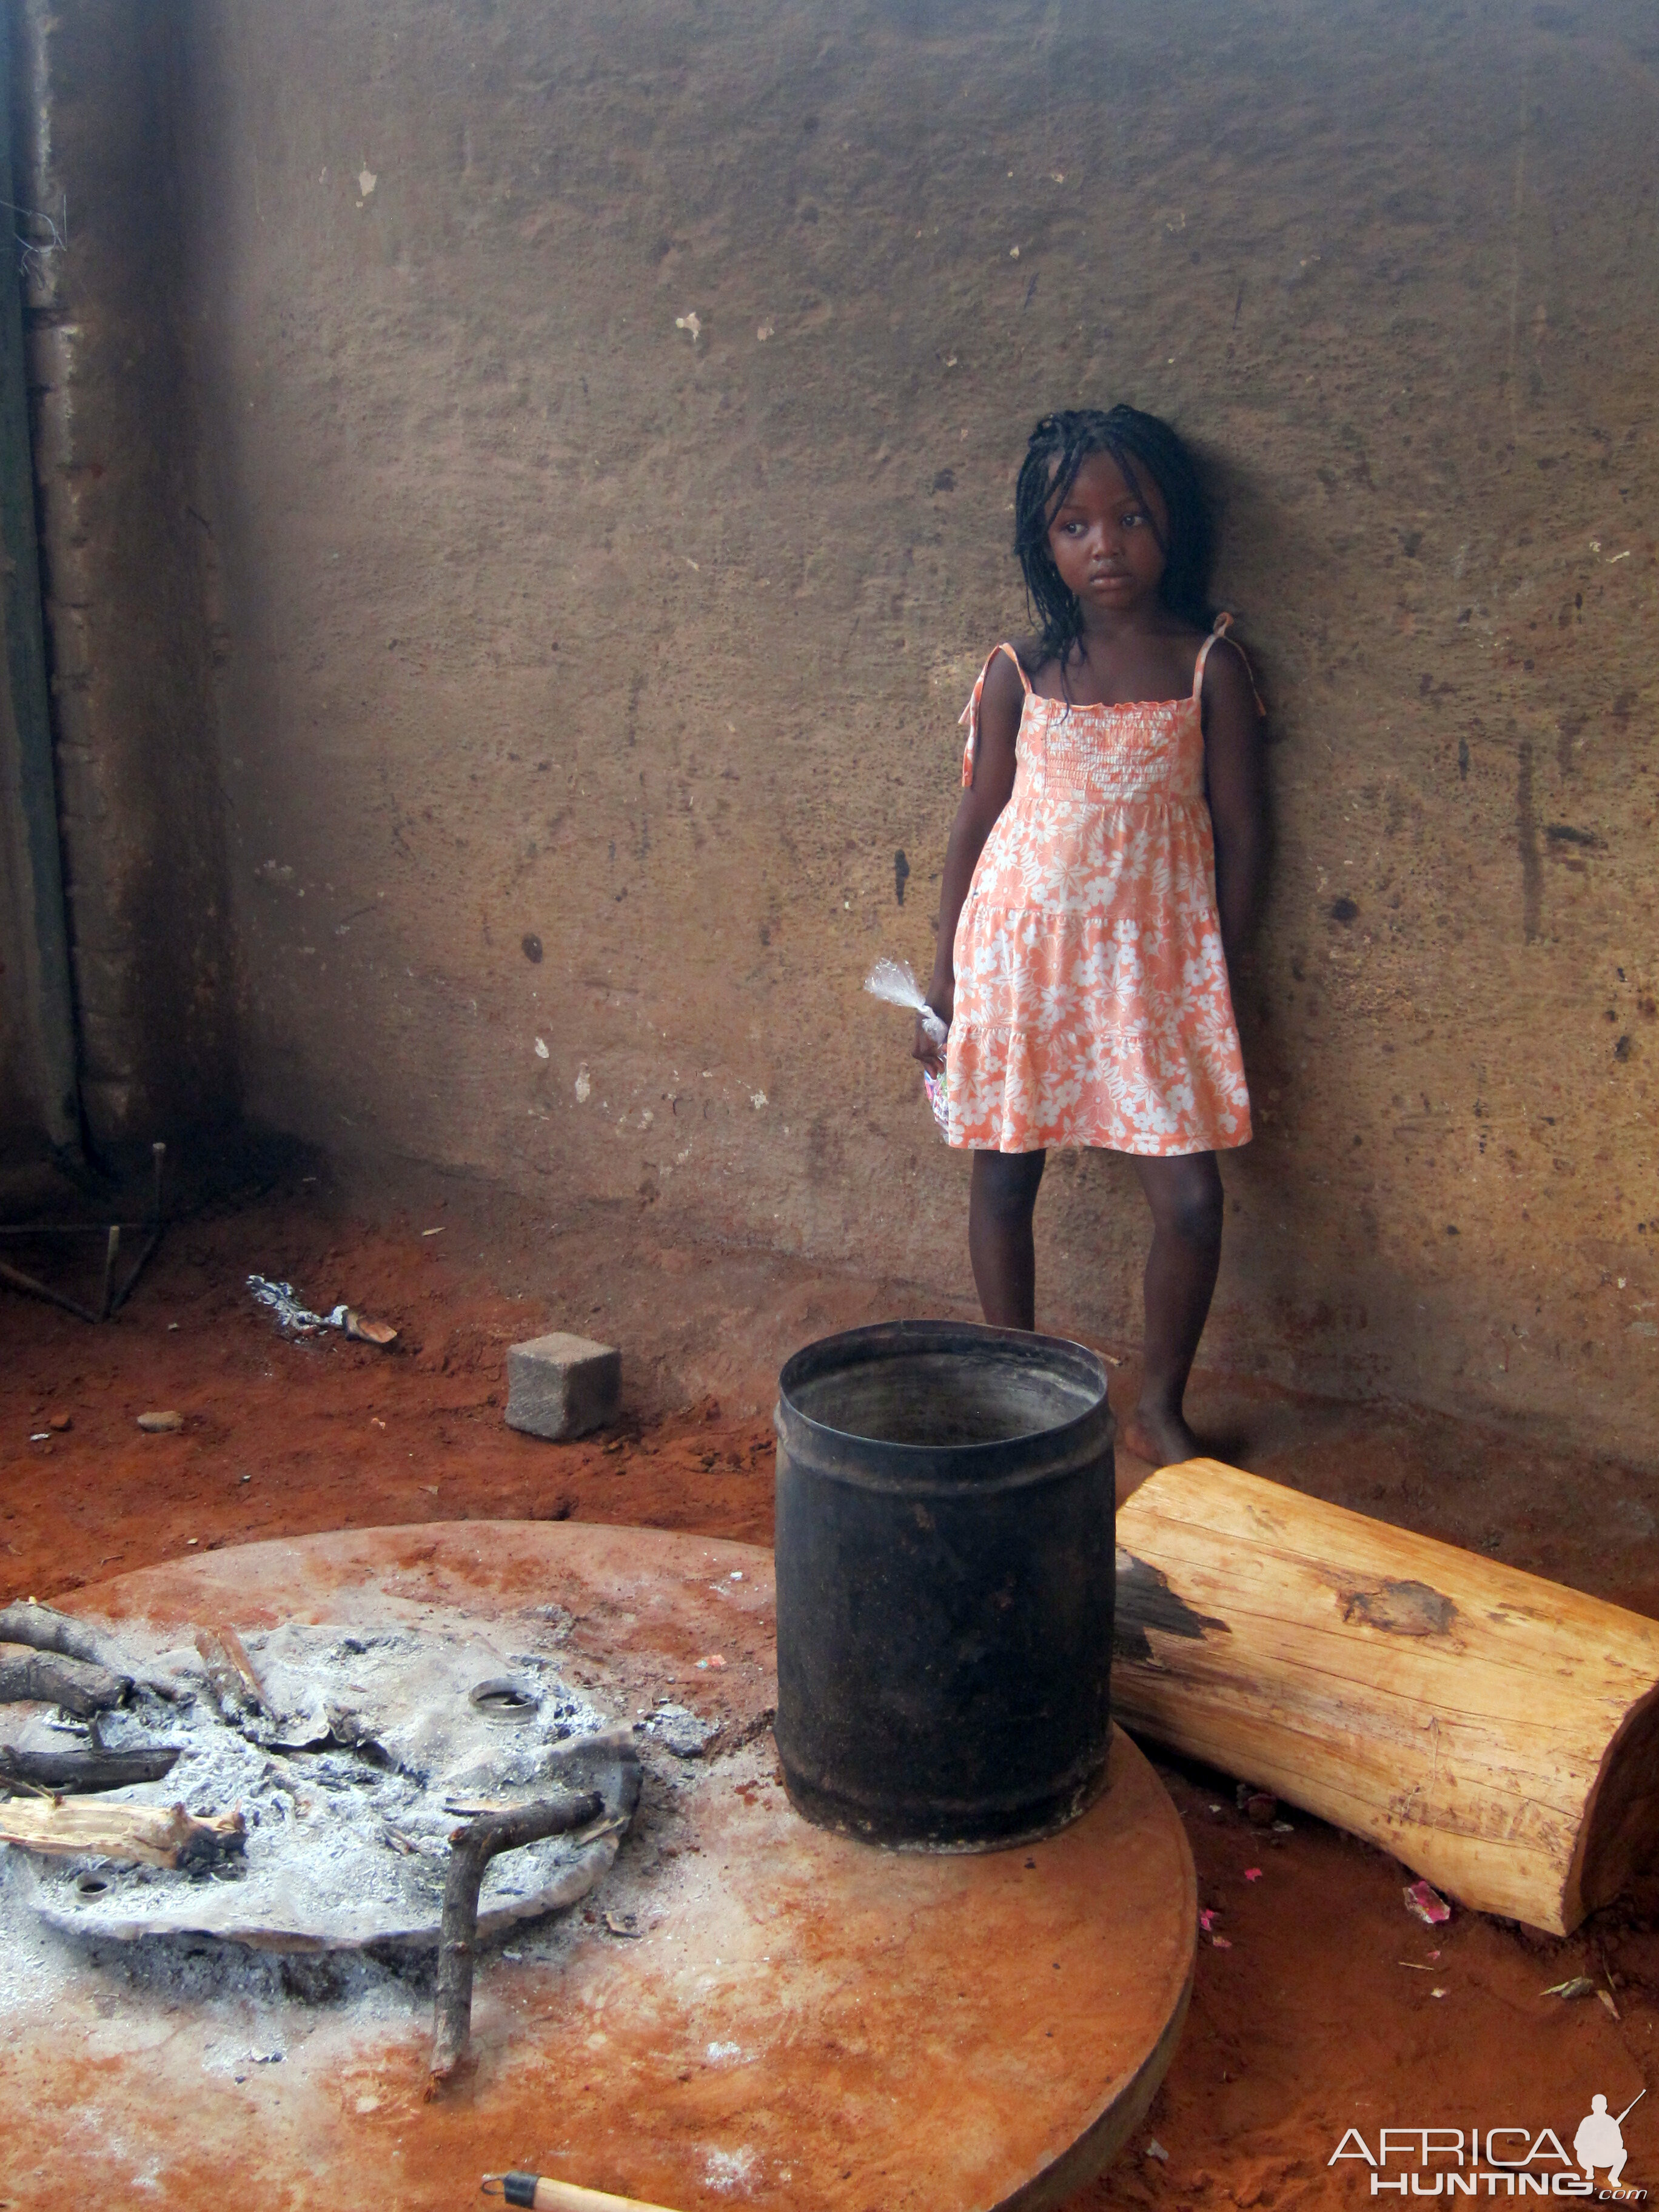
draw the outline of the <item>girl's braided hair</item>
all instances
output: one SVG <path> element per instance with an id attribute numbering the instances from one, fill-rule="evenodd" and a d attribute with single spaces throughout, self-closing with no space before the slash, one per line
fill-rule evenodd
<path id="1" fill-rule="evenodd" d="M 1040 627 L 1042 658 L 1056 657 L 1062 668 L 1082 629 L 1080 605 L 1059 576 L 1048 539 L 1050 526 L 1086 458 L 1102 451 L 1110 455 L 1132 490 L 1144 501 L 1140 472 L 1151 478 L 1163 495 L 1168 516 L 1167 536 L 1146 509 L 1166 561 L 1158 593 L 1172 614 L 1206 632 L 1215 619 L 1206 591 L 1214 543 L 1211 512 L 1187 447 L 1171 426 L 1154 416 L 1121 404 L 1106 411 L 1094 409 L 1062 410 L 1043 416 L 1034 428 L 1017 483 L 1014 550 L 1022 568 L 1032 616 Z"/>

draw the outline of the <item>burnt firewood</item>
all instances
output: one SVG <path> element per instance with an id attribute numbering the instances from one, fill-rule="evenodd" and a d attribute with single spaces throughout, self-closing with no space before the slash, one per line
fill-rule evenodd
<path id="1" fill-rule="evenodd" d="M 122 1753 L 102 1751 L 52 1753 L 28 1751 L 0 1745 L 0 1786 L 14 1781 L 69 1795 L 91 1794 L 163 1779 L 177 1760 L 182 1747 L 171 1746 Z"/>
<path id="2" fill-rule="evenodd" d="M 118 1672 L 120 1665 L 106 1643 L 85 1624 L 55 1608 L 25 1600 L 0 1607 L 0 1642 L 21 1644 Z"/>
<path id="3" fill-rule="evenodd" d="M 132 1688 L 131 1679 L 97 1664 L 20 1644 L 0 1642 L 0 1703 L 31 1700 L 53 1704 L 82 1718 L 120 1704 Z"/>
<path id="4" fill-rule="evenodd" d="M 496 1854 L 586 1826 L 604 1813 L 604 1800 L 596 1793 L 539 1801 L 474 1820 L 453 1832 L 441 1921 L 428 2096 L 434 2095 L 463 2063 L 469 2047 L 479 1894 L 485 1868 Z"/>
<path id="5" fill-rule="evenodd" d="M 222 1626 L 198 1631 L 194 1640 L 208 1675 L 212 1696 L 223 1720 L 236 1727 L 241 1713 L 257 1713 L 269 1722 L 275 1718 L 262 1684 L 238 1636 L 232 1628 Z"/>

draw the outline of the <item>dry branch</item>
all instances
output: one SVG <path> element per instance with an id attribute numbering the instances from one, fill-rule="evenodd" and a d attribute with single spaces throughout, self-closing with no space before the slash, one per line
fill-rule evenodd
<path id="1" fill-rule="evenodd" d="M 181 1747 L 172 1746 L 123 1753 L 100 1751 L 42 1753 L 0 1745 L 0 1788 L 9 1782 L 17 1782 L 67 1794 L 89 1794 L 163 1779 L 178 1759 Z"/>
<path id="2" fill-rule="evenodd" d="M 1112 1694 L 1115 1716 L 1127 1728 L 1223 1769 L 1383 1847 L 1464 1904 L 1563 1935 L 1659 1861 L 1659 1622 L 1205 1459 L 1162 1469 L 1121 1506 Z"/>
<path id="3" fill-rule="evenodd" d="M 466 2056 L 470 2036 L 479 1893 L 485 1868 L 496 1854 L 585 1826 L 604 1813 L 604 1800 L 597 1793 L 538 1801 L 507 1813 L 491 1814 L 456 1829 L 450 1837 L 452 1853 L 446 1882 L 438 1960 L 429 2097 L 456 2072 Z"/>
<path id="4" fill-rule="evenodd" d="M 0 1840 L 48 1856 L 93 1857 L 127 1863 L 143 1863 L 170 1869 L 198 1869 L 216 1865 L 244 1849 L 246 1824 L 240 1810 L 203 1821 L 191 1817 L 179 1803 L 168 1808 L 67 1803 L 14 1802 L 0 1809 Z"/>
<path id="5" fill-rule="evenodd" d="M 56 1609 L 31 1601 L 21 1601 L 0 1607 L 0 1643 L 15 1644 L 120 1672 L 118 1661 L 101 1638 L 83 1623 Z"/>
<path id="6" fill-rule="evenodd" d="M 83 1718 L 120 1704 L 132 1686 L 131 1678 L 101 1666 L 18 1643 L 0 1643 L 0 1703 L 31 1700 L 54 1704 Z"/>

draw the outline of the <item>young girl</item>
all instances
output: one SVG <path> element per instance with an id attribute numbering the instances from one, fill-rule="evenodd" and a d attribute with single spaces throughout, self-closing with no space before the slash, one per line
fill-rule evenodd
<path id="1" fill-rule="evenodd" d="M 1189 457 L 1176 433 L 1158 418 L 1122 405 L 1047 416 L 1035 427 L 1017 484 L 1015 545 L 1039 632 L 992 653 L 968 708 L 964 787 L 944 865 L 936 962 L 927 999 L 950 1030 L 944 1050 L 929 1042 L 919 1015 L 914 1054 L 933 1071 L 947 1068 L 948 1142 L 973 1151 L 969 1248 L 986 1322 L 1029 1330 L 1036 1327 L 1032 1212 L 1049 1146 L 1093 1146 L 1132 1155 L 1152 1215 L 1141 1395 L 1122 1442 L 1155 1466 L 1193 1457 L 1199 1447 L 1182 1415 L 1183 1394 L 1217 1279 L 1224 1208 L 1216 1152 L 1249 1141 L 1249 1102 L 1229 981 L 1257 902 L 1267 844 L 1259 706 L 1247 665 L 1206 599 L 1212 526 Z"/>

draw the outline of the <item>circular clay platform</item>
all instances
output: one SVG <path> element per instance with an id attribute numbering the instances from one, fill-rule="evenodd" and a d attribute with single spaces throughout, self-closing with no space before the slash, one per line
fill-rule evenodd
<path id="1" fill-rule="evenodd" d="M 430 1996 L 409 1979 L 358 1959 L 338 1981 L 309 1979 L 290 1962 L 194 1946 L 105 1945 L 89 1953 L 45 1930 L 0 1967 L 0 2203 L 127 2200 L 184 2209 L 228 2200 L 277 2205 L 471 2206 L 485 2171 L 527 2170 L 676 2208 L 750 2206 L 821 2212 L 978 2212 L 1056 2205 L 1109 2162 L 1143 2115 L 1171 2058 L 1189 1997 L 1197 1934 L 1194 1864 L 1175 1808 L 1139 1753 L 1116 1733 L 1107 1790 L 1085 1817 L 1049 1841 L 983 1856 L 895 1855 L 805 1825 L 784 1796 L 768 1724 L 775 1698 L 772 1559 L 757 1547 L 650 1530 L 562 1523 L 468 1522 L 354 1532 L 220 1551 L 77 1592 L 76 1611 L 179 1642 L 203 1626 L 254 1634 L 289 1619 L 369 1630 L 457 1608 L 508 1652 L 551 1650 L 562 1674 L 615 1721 L 639 1721 L 666 1700 L 714 1728 L 699 1757 L 680 1758 L 655 1731 L 637 1735 L 647 1771 L 637 1821 L 605 1883 L 580 1906 L 482 1957 L 473 2014 L 474 2068 L 427 2103 Z"/>

